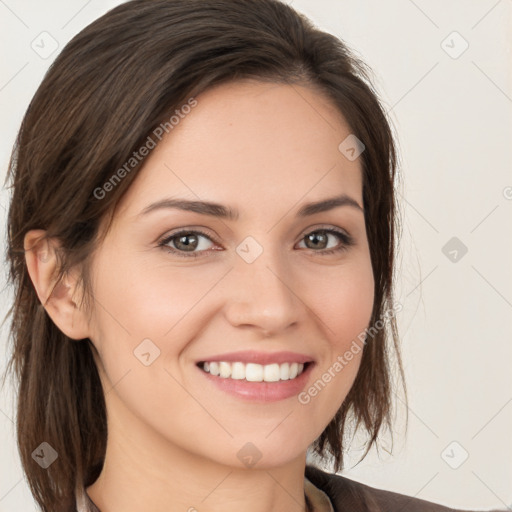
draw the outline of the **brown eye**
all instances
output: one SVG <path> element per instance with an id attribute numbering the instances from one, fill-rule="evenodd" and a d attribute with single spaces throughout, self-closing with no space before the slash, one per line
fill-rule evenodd
<path id="1" fill-rule="evenodd" d="M 315 249 L 319 248 L 321 249 L 325 249 L 328 242 L 328 234 L 324 231 L 316 231 L 312 233 L 305 236 L 306 244 L 309 248 Z"/>
<path id="2" fill-rule="evenodd" d="M 177 236 L 173 237 L 175 247 L 178 249 L 187 251 L 192 251 L 196 249 L 199 244 L 199 237 L 195 234 L 184 234 L 186 235 Z"/>
<path id="3" fill-rule="evenodd" d="M 312 249 L 322 255 L 326 255 L 346 250 L 354 244 L 352 237 L 340 231 L 333 229 L 318 229 L 307 234 L 303 238 L 307 249 Z M 329 247 L 329 238 L 337 238 L 341 243 Z"/>
<path id="4" fill-rule="evenodd" d="M 196 257 L 200 256 L 204 253 L 208 252 L 208 243 L 202 242 L 202 238 L 212 242 L 210 237 L 201 231 L 193 230 L 187 231 L 183 230 L 170 235 L 162 240 L 158 245 L 165 248 L 170 252 L 179 256 L 190 257 Z M 170 247 L 169 244 L 173 244 Z"/>

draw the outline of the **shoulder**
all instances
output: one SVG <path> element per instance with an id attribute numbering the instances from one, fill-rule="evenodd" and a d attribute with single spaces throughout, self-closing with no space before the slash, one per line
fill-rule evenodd
<path id="1" fill-rule="evenodd" d="M 328 473 L 312 465 L 307 465 L 305 475 L 313 484 L 325 492 L 329 497 L 336 512 L 347 510 L 354 512 L 471 512 L 459 510 L 417 498 L 390 491 L 375 488 L 336 474 Z M 503 512 L 495 510 L 490 512 Z"/>

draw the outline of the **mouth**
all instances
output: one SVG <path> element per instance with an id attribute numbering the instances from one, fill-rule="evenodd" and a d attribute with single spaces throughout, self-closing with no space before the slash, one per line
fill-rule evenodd
<path id="1" fill-rule="evenodd" d="M 274 363 L 264 365 L 255 363 L 246 363 L 239 361 L 232 362 L 224 361 L 200 361 L 196 365 L 204 372 L 216 377 L 225 379 L 238 380 L 249 382 L 263 382 L 272 383 L 293 380 L 308 370 L 313 363 L 313 361 L 301 363 L 294 362 Z"/>
<path id="2" fill-rule="evenodd" d="M 312 371 L 316 364 L 313 360 L 302 363 L 292 362 L 272 363 L 263 365 L 256 363 L 245 363 L 241 361 L 201 361 L 195 364 L 205 382 L 224 393 L 242 401 L 258 404 L 267 404 L 296 397 L 306 387 L 311 379 Z"/>

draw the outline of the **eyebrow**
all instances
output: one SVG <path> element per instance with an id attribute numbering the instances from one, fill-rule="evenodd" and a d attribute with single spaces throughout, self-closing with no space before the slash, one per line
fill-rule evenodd
<path id="1" fill-rule="evenodd" d="M 154 211 L 162 209 L 177 209 L 220 218 L 232 221 L 239 219 L 239 210 L 214 202 L 189 200 L 177 198 L 166 198 L 153 203 L 143 209 L 138 216 L 142 216 Z M 297 217 L 304 217 L 327 211 L 339 207 L 348 206 L 364 212 L 363 208 L 359 205 L 357 201 L 346 194 L 341 195 L 319 201 L 307 203 L 302 206 L 297 213 Z"/>

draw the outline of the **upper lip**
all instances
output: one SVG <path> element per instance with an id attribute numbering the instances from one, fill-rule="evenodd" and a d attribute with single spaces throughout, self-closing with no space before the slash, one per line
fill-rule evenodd
<path id="1" fill-rule="evenodd" d="M 301 363 L 312 362 L 315 360 L 310 356 L 289 351 L 273 352 L 243 351 L 236 351 L 238 352 L 233 352 L 206 357 L 197 362 L 219 362 L 223 361 L 228 362 L 257 363 L 255 364 L 266 365 L 275 363 L 279 364 L 287 362 L 293 363 L 294 362 Z"/>

